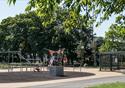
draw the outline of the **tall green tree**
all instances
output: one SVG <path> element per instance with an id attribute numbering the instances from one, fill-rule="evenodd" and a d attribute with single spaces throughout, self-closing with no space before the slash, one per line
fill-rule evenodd
<path id="1" fill-rule="evenodd" d="M 116 51 L 121 51 L 125 50 L 124 43 L 125 45 L 125 34 L 124 36 L 125 32 L 125 26 L 116 24 L 113 24 L 110 28 L 108 32 L 106 32 L 105 41 L 103 45 L 101 46 L 101 50 L 104 51 L 113 51 L 118 50 Z"/>
<path id="2" fill-rule="evenodd" d="M 9 17 L 6 19 L 2 20 L 1 25 L 0 23 L 1 29 L 1 33 L 2 31 L 4 38 L 5 36 L 5 44 L 2 45 L 8 45 L 4 47 L 4 49 L 9 48 L 7 49 L 14 50 L 18 50 L 19 48 L 23 48 L 22 49 L 27 51 L 31 51 L 31 46 L 30 46 L 31 44 L 29 42 L 30 38 L 29 40 L 29 35 L 31 35 L 31 33 L 35 30 L 42 28 L 41 24 L 40 23 L 41 20 L 35 15 L 36 14 L 32 12 L 28 14 L 22 14 L 18 15 L 15 17 Z M 10 44 L 7 43 L 11 42 L 10 43 Z"/>

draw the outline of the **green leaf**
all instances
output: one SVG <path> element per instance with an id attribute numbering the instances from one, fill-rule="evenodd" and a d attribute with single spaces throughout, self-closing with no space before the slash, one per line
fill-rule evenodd
<path id="1" fill-rule="evenodd" d="M 13 3 L 14 5 L 16 2 L 16 0 L 8 0 L 8 3 L 9 5 Z"/>
<path id="2" fill-rule="evenodd" d="M 61 1 L 60 0 L 56 0 L 56 1 L 59 5 Z"/>
<path id="3" fill-rule="evenodd" d="M 81 2 L 85 5 L 87 5 L 91 4 L 90 0 L 82 0 Z"/>
<path id="4" fill-rule="evenodd" d="M 116 17 L 116 22 L 118 22 L 122 19 L 123 19 L 124 16 L 122 15 Z"/>
<path id="5" fill-rule="evenodd" d="M 28 5 L 25 10 L 26 11 L 30 11 L 31 10 L 31 6 L 29 5 Z"/>
<path id="6" fill-rule="evenodd" d="M 73 0 L 65 0 L 65 3 L 67 7 L 70 7 L 72 3 Z"/>
<path id="7" fill-rule="evenodd" d="M 99 22 L 97 22 L 95 26 L 97 27 L 102 23 Z"/>
<path id="8" fill-rule="evenodd" d="M 97 9 L 96 11 L 95 9 L 95 14 L 99 14 L 101 11 L 101 9 Z"/>

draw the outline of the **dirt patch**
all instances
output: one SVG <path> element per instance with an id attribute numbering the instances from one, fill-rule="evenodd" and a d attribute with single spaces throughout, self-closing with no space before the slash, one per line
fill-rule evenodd
<path id="1" fill-rule="evenodd" d="M 65 71 L 64 76 L 57 76 L 59 77 L 55 76 L 50 76 L 48 72 L 46 71 L 42 72 L 1 72 L 0 75 L 0 83 L 9 83 L 22 82 L 26 82 L 41 81 L 53 80 L 60 79 L 74 78 L 77 77 L 83 77 L 95 75 L 96 74 L 84 72 L 73 72 Z"/>

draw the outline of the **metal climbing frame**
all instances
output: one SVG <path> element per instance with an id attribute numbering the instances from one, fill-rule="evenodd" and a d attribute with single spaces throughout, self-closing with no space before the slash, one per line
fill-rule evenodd
<path id="1" fill-rule="evenodd" d="M 18 71 L 20 68 L 20 71 L 33 71 L 34 67 L 39 66 L 41 70 L 44 70 L 44 64 L 40 61 L 42 60 L 37 58 L 37 59 L 31 59 L 27 58 L 29 59 L 23 57 L 20 51 L 6 51 L 4 52 L 0 52 L 0 62 L 8 67 L 5 67 L 9 70 L 7 71 L 10 72 L 14 71 L 14 69 L 19 68 Z M 39 63 L 34 63 L 37 61 L 39 61 Z M 31 61 L 33 60 L 35 62 L 32 63 Z"/>

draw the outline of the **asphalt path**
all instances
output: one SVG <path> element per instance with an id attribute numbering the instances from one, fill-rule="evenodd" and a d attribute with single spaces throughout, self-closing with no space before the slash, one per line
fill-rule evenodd
<path id="1" fill-rule="evenodd" d="M 84 80 L 76 81 L 68 82 L 56 83 L 52 84 L 40 85 L 36 86 L 26 87 L 27 88 L 86 88 L 86 87 L 98 84 L 106 83 L 121 82 L 125 82 L 125 75 L 121 76 L 111 77 L 99 78 L 88 80 Z"/>

